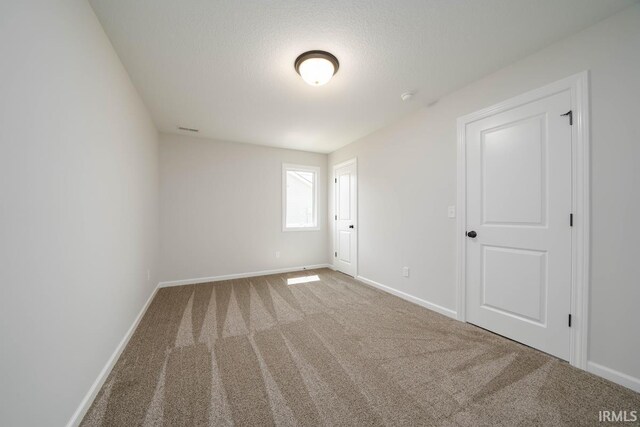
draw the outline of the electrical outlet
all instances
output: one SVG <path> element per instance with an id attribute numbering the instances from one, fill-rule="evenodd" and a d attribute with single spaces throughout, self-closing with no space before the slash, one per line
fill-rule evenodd
<path id="1" fill-rule="evenodd" d="M 410 271 L 409 267 L 403 267 L 402 272 L 403 277 L 409 277 Z"/>
<path id="2" fill-rule="evenodd" d="M 455 205 L 452 205 L 448 207 L 448 217 L 451 218 L 455 218 L 456 216 L 456 209 Z"/>
<path id="3" fill-rule="evenodd" d="M 278 258 L 280 258 L 280 251 L 276 251 L 275 253 L 275 257 Z"/>

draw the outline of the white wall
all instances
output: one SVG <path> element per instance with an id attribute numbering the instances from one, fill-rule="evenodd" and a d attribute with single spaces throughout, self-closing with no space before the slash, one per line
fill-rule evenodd
<path id="1" fill-rule="evenodd" d="M 474 83 L 442 99 L 433 107 L 424 109 L 402 121 L 352 143 L 329 156 L 329 166 L 357 156 L 359 177 L 359 275 L 455 311 L 455 220 L 447 218 L 447 206 L 456 204 L 456 118 L 584 70 L 590 70 L 592 159 L 592 237 L 591 321 L 589 361 L 640 379 L 640 309 L 640 268 L 639 255 L 640 228 L 638 224 L 640 176 L 640 126 L 640 5 L 635 5 L 611 18 Z M 411 278 L 401 278 L 402 265 L 411 267 Z"/>
<path id="2" fill-rule="evenodd" d="M 328 263 L 327 207 L 326 203 L 327 155 L 184 136 L 161 134 L 160 172 L 161 176 L 161 282 L 193 279 Z M 319 231 L 282 231 L 282 163 L 289 163 L 320 167 L 318 198 Z M 280 251 L 280 258 L 276 258 L 275 251 Z"/>
<path id="3" fill-rule="evenodd" d="M 66 425 L 156 285 L 158 206 L 157 131 L 88 3 L 83 0 L 49 1 L 24 0 L 0 2 L 0 402 L 0 426 L 57 426 Z M 147 269 L 151 269 L 151 278 L 147 281 Z"/>

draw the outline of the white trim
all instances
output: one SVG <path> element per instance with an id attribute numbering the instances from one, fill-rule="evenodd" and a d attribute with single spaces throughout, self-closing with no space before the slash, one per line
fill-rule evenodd
<path id="1" fill-rule="evenodd" d="M 333 213 L 329 219 L 333 224 L 333 231 L 332 236 L 333 250 L 331 256 L 333 270 L 338 271 L 335 265 L 336 260 L 335 256 L 337 240 L 337 232 L 336 221 L 335 219 L 337 214 L 336 209 L 338 195 L 336 189 L 337 181 L 336 170 L 349 165 L 354 165 L 355 171 L 355 185 L 356 189 L 355 194 L 355 203 L 356 211 L 354 221 L 355 230 L 354 231 L 356 235 L 355 244 L 355 253 L 354 260 L 355 268 L 354 277 L 358 277 L 359 232 L 359 207 L 358 203 L 359 199 L 358 194 L 358 170 L 357 157 L 353 158 L 335 165 L 333 165 L 332 170 L 333 172 L 330 185 L 332 185 L 334 198 L 333 203 Z"/>
<path id="2" fill-rule="evenodd" d="M 572 128 L 573 172 L 572 202 L 574 217 L 574 224 L 572 236 L 573 259 L 572 290 L 572 311 L 576 328 L 572 329 L 571 364 L 582 369 L 587 369 L 588 355 L 588 346 L 590 263 L 590 173 L 590 157 L 589 80 L 588 71 L 575 75 L 574 89 L 572 93 L 572 105 L 574 124 Z"/>
<path id="3" fill-rule="evenodd" d="M 640 393 L 640 379 L 590 361 L 587 364 L 587 371 L 635 391 Z"/>
<path id="4" fill-rule="evenodd" d="M 85 396 L 67 424 L 67 427 L 75 427 L 79 426 L 94 400 L 122 353 L 147 310 L 158 290 L 160 286 L 158 285 L 153 291 L 138 314 L 134 321 L 112 354 Z"/>
<path id="5" fill-rule="evenodd" d="M 320 230 L 318 210 L 318 182 L 320 178 L 320 167 L 304 165 L 282 163 L 282 193 L 281 197 L 282 201 L 282 232 L 299 231 L 316 231 Z M 287 198 L 286 184 L 287 180 L 286 175 L 287 171 L 293 171 L 310 172 L 314 173 L 313 194 L 313 216 L 315 225 L 311 227 L 287 227 L 286 222 L 286 214 Z"/>
<path id="6" fill-rule="evenodd" d="M 200 284 L 233 279 L 254 277 L 268 275 L 315 269 L 324 268 L 330 268 L 330 264 L 318 264 L 314 265 L 302 266 L 259 271 L 224 275 L 170 281 L 160 282 L 158 286 L 161 288 L 175 286 L 179 286 L 195 284 Z"/>
<path id="7" fill-rule="evenodd" d="M 416 304 L 451 318 L 456 319 L 456 311 L 447 308 L 411 295 L 374 281 L 361 276 L 357 276 L 356 279 L 364 283 L 379 289 L 383 291 L 401 298 L 405 300 Z"/>
<path id="8" fill-rule="evenodd" d="M 498 104 L 458 118 L 457 123 L 458 138 L 457 145 L 457 202 L 458 206 L 457 237 L 457 318 L 462 321 L 466 320 L 466 181 L 466 152 L 465 148 L 466 134 L 466 125 L 481 119 L 566 90 L 571 91 L 571 109 L 573 113 L 572 140 L 572 184 L 574 224 L 572 231 L 572 266 L 571 305 L 572 321 L 570 351 L 570 365 L 587 370 L 588 341 L 589 271 L 589 204 L 590 186 L 589 133 L 588 72 L 584 71 L 538 89 L 531 91 Z"/>

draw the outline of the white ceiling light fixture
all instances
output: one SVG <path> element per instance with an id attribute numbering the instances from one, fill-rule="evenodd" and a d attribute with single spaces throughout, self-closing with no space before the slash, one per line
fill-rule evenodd
<path id="1" fill-rule="evenodd" d="M 337 58 L 329 52 L 318 50 L 314 50 L 300 54 L 294 64 L 295 69 L 305 82 L 313 86 L 320 86 L 325 84 L 337 73 L 339 66 L 339 62 Z"/>

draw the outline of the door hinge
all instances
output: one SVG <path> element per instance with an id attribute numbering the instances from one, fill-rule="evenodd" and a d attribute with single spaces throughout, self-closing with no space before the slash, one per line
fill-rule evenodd
<path id="1" fill-rule="evenodd" d="M 337 215 L 338 214 L 334 215 L 334 220 L 337 220 Z"/>
<path id="2" fill-rule="evenodd" d="M 338 184 L 337 183 L 337 178 L 334 178 L 334 183 Z"/>
<path id="3" fill-rule="evenodd" d="M 568 326 L 571 327 L 572 325 L 572 316 L 570 313 L 568 316 Z"/>
<path id="4" fill-rule="evenodd" d="M 573 215 L 571 212 L 570 217 L 570 227 L 573 227 Z"/>
<path id="5" fill-rule="evenodd" d="M 338 258 L 337 257 L 337 252 L 334 252 L 334 257 Z"/>
<path id="6" fill-rule="evenodd" d="M 560 115 L 563 116 L 568 116 L 569 118 L 569 124 L 572 125 L 573 125 L 573 119 L 572 110 L 569 110 L 567 113 L 563 114 Z"/>

